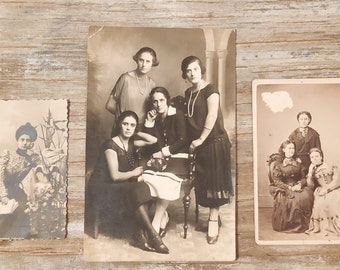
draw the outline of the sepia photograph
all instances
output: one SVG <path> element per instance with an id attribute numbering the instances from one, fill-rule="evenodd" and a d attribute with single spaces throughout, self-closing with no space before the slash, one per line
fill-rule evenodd
<path id="1" fill-rule="evenodd" d="M 340 112 L 339 104 L 340 96 L 340 79 L 328 79 L 309 79 L 253 80 L 253 133 L 254 163 L 255 235 L 257 244 L 267 245 L 316 244 L 340 244 L 340 184 L 339 173 L 340 159 L 339 155 L 340 147 L 338 143 L 340 135 L 340 128 L 336 123 L 337 116 Z"/>
<path id="2" fill-rule="evenodd" d="M 0 239 L 62 239 L 66 237 L 67 191 L 67 174 L 68 128 L 67 100 L 0 100 L 1 133 L 0 147 Z"/>
<path id="3" fill-rule="evenodd" d="M 116 261 L 137 262 L 146 261 L 203 262 L 232 261 L 236 259 L 235 203 L 236 133 L 235 122 L 236 48 L 236 30 L 224 28 L 215 29 L 112 27 L 92 26 L 88 31 L 88 79 L 86 145 L 86 180 L 84 246 L 84 258 L 88 261 Z"/>

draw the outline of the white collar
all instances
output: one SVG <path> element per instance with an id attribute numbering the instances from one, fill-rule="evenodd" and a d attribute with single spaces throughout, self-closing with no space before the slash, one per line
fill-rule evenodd
<path id="1" fill-rule="evenodd" d="M 170 116 L 177 114 L 176 113 L 176 108 L 171 106 L 171 104 L 168 108 L 167 115 Z"/>

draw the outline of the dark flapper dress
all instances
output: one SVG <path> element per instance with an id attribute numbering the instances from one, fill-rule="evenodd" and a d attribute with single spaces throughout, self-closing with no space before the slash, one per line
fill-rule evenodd
<path id="1" fill-rule="evenodd" d="M 306 171 L 299 161 L 285 159 L 284 160 L 275 164 L 271 172 L 272 180 L 270 191 L 274 199 L 274 208 L 272 218 L 272 226 L 275 231 L 293 233 L 303 232 L 308 228 L 313 206 L 313 190 L 307 186 L 306 177 Z M 297 184 L 301 184 L 302 190 L 300 191 L 293 191 L 289 188 Z"/>
<path id="2" fill-rule="evenodd" d="M 128 150 L 126 151 L 120 147 L 111 139 L 108 139 L 103 145 L 96 165 L 92 175 L 89 181 L 89 193 L 95 207 L 98 207 L 108 209 L 112 209 L 120 206 L 122 202 L 129 211 L 134 211 L 141 205 L 151 200 L 152 199 L 148 185 L 143 182 L 137 182 L 137 179 L 133 178 L 126 181 L 114 181 L 110 176 L 108 165 L 105 154 L 105 150 L 111 149 L 117 153 L 119 170 L 121 172 L 131 171 L 138 166 L 138 158 L 132 140 L 130 140 Z"/>
<path id="3" fill-rule="evenodd" d="M 224 128 L 223 118 L 220 106 L 219 105 L 217 119 L 209 135 L 201 146 L 196 149 L 195 154 L 195 193 L 198 204 L 205 207 L 218 207 L 230 202 L 231 197 L 233 194 L 233 188 L 231 170 L 231 162 L 230 151 L 231 145 L 226 131 Z M 207 100 L 211 94 L 215 93 L 219 94 L 213 85 L 209 84 L 206 87 L 193 94 L 190 100 L 190 88 L 185 91 L 185 99 L 187 103 L 187 110 L 186 115 L 188 127 L 189 139 L 191 141 L 198 139 L 203 131 L 205 122 L 208 112 Z"/>

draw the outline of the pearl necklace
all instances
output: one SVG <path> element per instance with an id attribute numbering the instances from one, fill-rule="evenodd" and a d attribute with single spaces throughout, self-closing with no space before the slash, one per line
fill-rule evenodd
<path id="1" fill-rule="evenodd" d="M 189 106 L 190 107 L 191 98 L 192 100 L 193 91 L 190 91 L 190 95 L 187 108 L 188 116 L 191 118 L 193 116 L 194 112 L 194 108 L 196 100 L 201 90 L 201 88 L 200 88 L 192 103 L 191 112 L 190 110 Z"/>
<path id="2" fill-rule="evenodd" d="M 139 78 L 136 71 L 135 70 L 135 75 L 137 80 L 138 90 L 139 88 L 139 93 L 142 95 L 144 95 L 145 92 L 148 88 L 148 78 L 146 74 L 145 77 L 145 88 L 144 90 L 141 88 Z"/>

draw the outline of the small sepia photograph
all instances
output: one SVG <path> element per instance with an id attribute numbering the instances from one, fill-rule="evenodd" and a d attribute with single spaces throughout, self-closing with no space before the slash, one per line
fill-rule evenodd
<path id="1" fill-rule="evenodd" d="M 236 31 L 224 28 L 214 29 L 115 27 L 91 26 L 88 35 L 88 79 L 86 145 L 86 179 L 84 245 L 84 260 L 89 261 L 154 262 L 204 262 L 232 261 L 236 259 L 235 198 L 236 137 L 235 133 Z"/>
<path id="2" fill-rule="evenodd" d="M 254 80 L 252 85 L 253 103 L 253 129 L 255 224 L 255 234 L 257 245 L 271 245 L 340 244 L 340 181 L 339 177 L 340 155 L 340 145 L 338 141 L 340 137 L 340 128 L 337 124 L 337 116 L 340 112 L 340 79 L 332 78 L 328 79 L 280 79 Z"/>
<path id="3" fill-rule="evenodd" d="M 0 100 L 0 107 L 1 130 L 0 143 L 0 239 L 62 239 L 66 237 L 67 189 L 68 119 L 66 100 Z"/>

